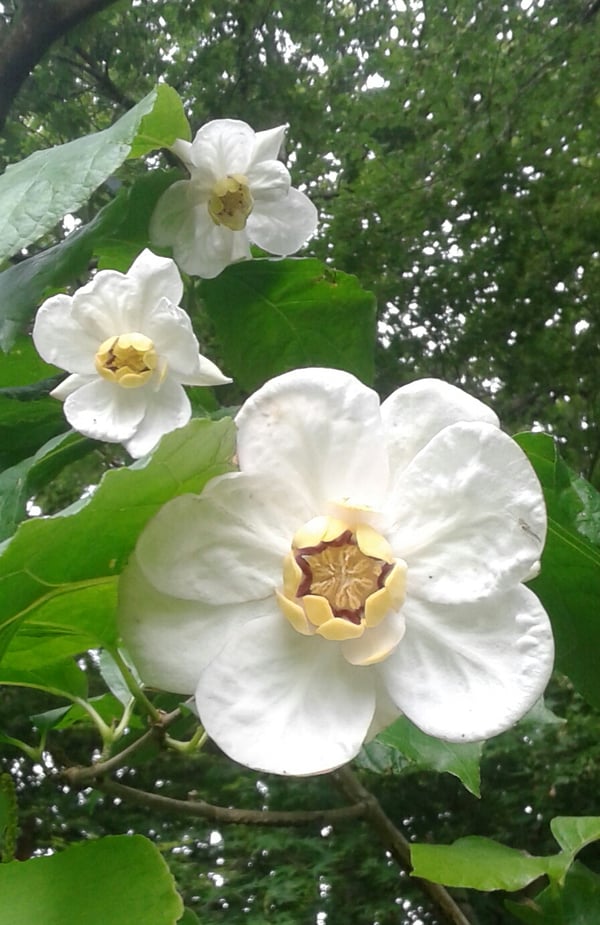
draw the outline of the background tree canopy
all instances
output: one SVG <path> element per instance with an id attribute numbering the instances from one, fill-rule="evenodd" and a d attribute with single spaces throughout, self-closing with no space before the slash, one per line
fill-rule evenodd
<path id="1" fill-rule="evenodd" d="M 600 488 L 600 188 L 598 64 L 600 4 L 581 0 L 413 0 L 288 0 L 278 6 L 268 0 L 122 0 L 100 3 L 45 3 L 64 15 L 60 35 L 34 35 L 42 16 L 35 0 L 0 3 L 0 49 L 9 68 L 11 49 L 38 48 L 39 63 L 20 87 L 5 88 L 6 121 L 0 147 L 2 169 L 32 153 L 108 127 L 162 81 L 178 91 L 193 131 L 211 118 L 240 118 L 258 130 L 288 122 L 287 155 L 295 185 L 306 190 L 321 212 L 320 231 L 305 252 L 358 279 L 377 298 L 379 330 L 375 382 L 382 395 L 419 376 L 439 376 L 492 403 L 508 433 L 534 429 L 555 435 L 570 468 Z M 115 794 L 57 788 L 51 774 L 20 756 L 9 737 L 27 740 L 28 717 L 52 706 L 42 694 L 6 687 L 0 693 L 5 768 L 14 776 L 22 805 L 19 857 L 94 835 L 137 831 L 154 839 L 170 863 L 186 902 L 202 922 L 343 923 L 441 923 L 441 916 L 359 822 L 257 830 L 168 817 L 133 805 Z M 463 835 L 487 835 L 538 855 L 555 853 L 549 819 L 597 812 L 598 712 L 558 673 L 546 703 L 561 719 L 541 710 L 515 730 L 485 744 L 479 800 L 452 775 L 438 775 L 407 758 L 400 768 L 381 746 L 365 748 L 361 761 L 370 788 L 410 840 L 448 842 Z M 289 810 L 342 804 L 329 778 L 288 781 L 237 769 L 211 749 L 182 766 L 158 748 L 151 762 L 127 770 L 123 782 L 184 795 L 202 784 L 202 799 L 228 805 Z M 43 252 L 124 194 L 124 183 L 132 182 L 127 228 L 147 220 L 165 182 L 132 160 L 106 181 L 86 206 L 9 263 L 17 267 L 28 253 Z M 37 501 L 45 513 L 64 507 L 115 462 L 110 453 L 77 458 Z M 498 894 L 458 896 L 472 922 L 484 925 L 514 921 Z M 68 735 L 69 761 L 85 761 L 91 733 L 84 727 Z M 66 428 L 59 407 L 53 420 L 44 417 L 39 442 Z M 77 232 L 68 261 L 85 279 L 89 260 L 83 250 L 76 259 Z M 592 845 L 581 854 L 591 870 L 600 871 L 598 849 Z M 588 508 L 588 538 L 598 537 L 598 508 Z M 150 168 L 173 166 L 168 151 L 148 157 Z M 110 256 L 111 243 L 96 232 L 103 258 Z M 210 286 L 191 293 L 210 307 Z M 22 23 L 38 23 L 18 45 Z M 88 673 L 98 679 L 98 662 L 89 656 Z M 576 922 L 536 917 L 522 921 Z M 0 365 L 12 371 L 10 353 Z"/>

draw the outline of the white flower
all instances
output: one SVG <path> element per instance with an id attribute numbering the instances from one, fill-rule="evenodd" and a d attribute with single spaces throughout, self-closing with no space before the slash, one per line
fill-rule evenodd
<path id="1" fill-rule="evenodd" d="M 270 253 L 282 256 L 294 253 L 314 233 L 317 223 L 317 211 L 305 194 L 291 187 L 290 173 L 277 157 L 283 141 L 286 125 L 256 133 L 243 121 L 224 119 L 209 122 L 200 129 L 191 143 L 178 139 L 171 148 L 190 172 L 190 180 L 176 181 L 160 198 L 150 223 L 150 237 L 156 246 L 172 246 L 175 260 L 186 273 L 212 279 L 231 263 L 251 257 L 250 244 L 255 244 Z"/>
<path id="2" fill-rule="evenodd" d="M 66 418 L 76 430 L 98 440 L 123 443 L 132 456 L 137 457 L 151 451 L 162 435 L 186 424 L 191 416 L 190 402 L 181 384 L 202 386 L 222 384 L 229 381 L 210 360 L 199 354 L 199 346 L 188 315 L 178 306 L 183 290 L 181 278 L 174 262 L 144 250 L 136 259 L 126 274 L 112 270 L 100 270 L 90 282 L 70 296 L 61 293 L 46 300 L 37 313 L 33 333 L 34 344 L 43 359 L 71 373 L 51 394 L 63 401 Z"/>
<path id="3" fill-rule="evenodd" d="M 539 482 L 518 444 L 499 430 L 493 411 L 461 390 L 437 380 L 420 380 L 397 390 L 380 406 L 377 395 L 345 372 L 305 368 L 268 381 L 244 406 L 237 417 L 239 472 L 214 479 L 200 496 L 183 496 L 169 502 L 146 528 L 121 583 L 120 622 L 124 640 L 146 682 L 181 694 L 195 693 L 199 715 L 209 735 L 232 758 L 255 769 L 299 775 L 326 771 L 353 758 L 365 740 L 402 713 L 428 734 L 456 742 L 484 739 L 513 725 L 540 697 L 552 668 L 553 644 L 548 617 L 534 594 L 521 583 L 536 570 L 545 538 L 546 514 Z"/>

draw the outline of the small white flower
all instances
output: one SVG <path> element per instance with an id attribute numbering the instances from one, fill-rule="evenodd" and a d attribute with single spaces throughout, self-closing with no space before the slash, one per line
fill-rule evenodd
<path id="1" fill-rule="evenodd" d="M 126 274 L 112 270 L 100 270 L 90 282 L 70 296 L 61 293 L 46 300 L 37 313 L 33 333 L 34 344 L 43 359 L 71 373 L 50 395 L 64 401 L 65 417 L 76 430 L 98 440 L 123 443 L 132 456 L 139 457 L 150 451 L 162 435 L 186 424 L 191 416 L 190 402 L 181 384 L 203 386 L 223 384 L 229 381 L 210 360 L 199 354 L 199 346 L 188 315 L 178 305 L 184 288 L 175 262 L 144 250 L 136 259 Z"/>
<path id="2" fill-rule="evenodd" d="M 176 181 L 160 198 L 150 223 L 150 238 L 156 246 L 171 246 L 176 261 L 184 272 L 212 279 L 231 263 L 251 257 L 250 244 L 255 244 L 267 252 L 280 256 L 292 254 L 314 233 L 317 223 L 317 211 L 306 195 L 292 187 L 289 171 L 277 158 L 283 141 L 286 125 L 256 133 L 243 121 L 224 119 L 209 122 L 200 129 L 191 143 L 178 139 L 171 148 L 190 172 L 190 180 Z"/>
<path id="3" fill-rule="evenodd" d="M 120 620 L 123 636 L 143 678 L 150 684 L 182 694 L 195 693 L 199 715 L 209 735 L 231 758 L 259 770 L 293 774 L 318 774 L 355 757 L 363 742 L 403 712 L 426 733 L 456 742 L 482 740 L 511 726 L 539 699 L 552 669 L 553 643 L 548 617 L 534 594 L 522 583 L 540 557 L 547 526 L 541 487 L 523 451 L 499 428 L 495 414 L 481 402 L 439 380 L 419 380 L 397 390 L 380 406 L 377 395 L 345 372 L 306 368 L 273 379 L 245 403 L 237 418 L 239 471 L 212 480 L 201 495 L 180 497 L 168 503 L 144 531 L 120 586 Z"/>

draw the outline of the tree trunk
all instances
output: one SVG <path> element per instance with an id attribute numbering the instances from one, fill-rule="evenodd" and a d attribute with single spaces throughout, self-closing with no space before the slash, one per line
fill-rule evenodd
<path id="1" fill-rule="evenodd" d="M 3 26 L 0 30 L 0 131 L 2 129 L 15 98 L 23 83 L 54 42 L 89 17 L 113 4 L 117 0 L 21 0 L 18 11 L 10 25 Z"/>

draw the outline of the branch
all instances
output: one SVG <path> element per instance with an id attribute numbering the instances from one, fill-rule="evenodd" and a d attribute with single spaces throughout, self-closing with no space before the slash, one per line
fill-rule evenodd
<path id="1" fill-rule="evenodd" d="M 117 0 L 22 0 L 14 20 L 0 32 L 0 131 L 4 125 L 13 102 L 22 85 L 32 70 L 41 60 L 54 42 L 91 16 L 113 4 Z"/>
<path id="2" fill-rule="evenodd" d="M 108 780 L 95 780 L 92 786 L 102 792 L 150 809 L 171 814 L 205 818 L 214 822 L 228 824 L 268 826 L 301 826 L 309 824 L 327 825 L 364 816 L 365 806 L 361 801 L 347 807 L 304 811 L 284 811 L 250 810 L 225 807 L 208 803 L 202 800 L 181 800 L 139 790 Z"/>
<path id="3" fill-rule="evenodd" d="M 355 804 L 363 806 L 362 817 L 378 835 L 382 842 L 402 868 L 410 871 L 412 867 L 410 855 L 410 843 L 394 825 L 387 816 L 377 800 L 360 782 L 347 765 L 332 774 L 333 779 L 345 796 Z M 415 883 L 452 925 L 472 925 L 452 897 L 443 886 L 421 878 L 413 877 Z"/>

